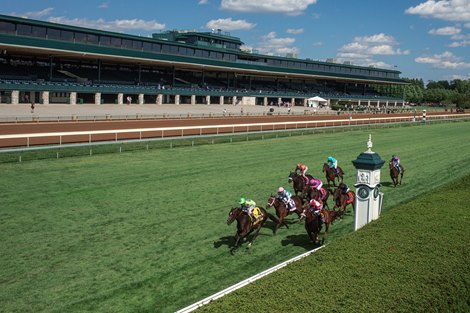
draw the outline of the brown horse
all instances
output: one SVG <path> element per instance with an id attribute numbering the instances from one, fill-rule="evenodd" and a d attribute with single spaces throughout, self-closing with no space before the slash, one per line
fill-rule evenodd
<path id="1" fill-rule="evenodd" d="M 237 220 L 237 232 L 235 236 L 235 242 L 234 246 L 231 250 L 232 254 L 241 244 L 240 240 L 241 241 L 254 231 L 254 235 L 249 243 L 247 248 L 250 248 L 254 241 L 257 237 L 259 233 L 261 228 L 266 222 L 268 218 L 269 218 L 276 223 L 280 222 L 273 215 L 267 212 L 264 208 L 260 207 L 255 208 L 254 211 L 258 209 L 260 210 L 256 212 L 260 214 L 255 218 L 251 217 L 248 213 L 244 212 L 240 207 L 234 207 L 230 210 L 226 225 L 230 225 L 234 220 Z"/>
<path id="2" fill-rule="evenodd" d="M 289 176 L 288 177 L 288 182 L 290 183 L 292 182 L 293 184 L 294 192 L 296 196 L 297 196 L 299 192 L 301 193 L 307 184 L 307 183 L 304 177 L 301 175 L 295 172 L 290 172 Z M 310 175 L 310 174 L 306 174 L 306 176 L 308 179 L 309 180 L 314 178 Z"/>
<path id="3" fill-rule="evenodd" d="M 319 239 L 319 235 L 322 227 L 321 216 L 315 214 L 309 209 L 306 210 L 306 215 L 305 228 L 310 238 L 314 243 L 318 243 Z M 324 244 L 327 238 L 327 236 L 331 223 L 335 221 L 339 217 L 343 214 L 339 211 L 333 211 L 322 209 L 321 214 L 324 220 L 325 230 L 323 234 L 321 244 Z"/>
<path id="4" fill-rule="evenodd" d="M 308 202 L 312 199 L 314 199 L 323 203 L 323 206 L 327 207 L 329 210 L 329 207 L 327 201 L 330 195 L 330 193 L 332 193 L 330 189 L 328 188 L 321 187 L 321 191 L 320 191 L 315 188 L 311 188 L 311 186 L 307 185 L 304 189 L 302 193 L 302 199 L 304 199 Z"/>
<path id="5" fill-rule="evenodd" d="M 288 226 L 284 220 L 286 216 L 290 214 L 291 213 L 286 206 L 284 202 L 277 197 L 276 197 L 272 195 L 271 196 L 268 200 L 267 205 L 267 209 L 271 208 L 269 207 L 274 207 L 276 211 L 276 214 L 279 220 L 274 230 L 274 233 L 276 233 L 278 228 L 282 225 L 286 226 L 287 229 L 289 227 Z M 291 198 L 294 202 L 296 209 L 291 212 L 295 212 L 298 216 L 300 220 L 301 213 L 303 212 L 303 211 L 301 198 L 297 196 L 292 196 Z"/>
<path id="6" fill-rule="evenodd" d="M 335 204 L 333 208 L 333 209 L 338 208 L 339 208 L 342 213 L 342 214 L 346 212 L 346 209 L 348 205 L 352 205 L 353 211 L 355 211 L 355 192 L 350 190 L 345 194 L 341 191 L 345 186 L 345 184 L 341 183 L 338 188 L 336 188 L 333 194 L 333 200 Z"/>
<path id="7" fill-rule="evenodd" d="M 326 179 L 329 187 L 330 185 L 330 181 L 333 182 L 333 186 L 336 187 L 335 180 L 336 177 L 338 179 L 338 183 L 340 183 L 340 179 L 342 184 L 343 182 L 343 177 L 344 173 L 341 167 L 337 166 L 337 173 L 335 173 L 335 171 L 332 167 L 331 169 L 327 163 L 324 163 L 322 171 L 325 173 L 326 173 Z"/>
<path id="8" fill-rule="evenodd" d="M 399 173 L 398 169 L 394 166 L 393 161 L 389 161 L 389 165 L 390 175 L 395 188 L 399 183 L 401 185 L 402 180 L 404 171 L 405 171 L 404 167 L 400 164 L 399 163 L 400 171 Z"/>

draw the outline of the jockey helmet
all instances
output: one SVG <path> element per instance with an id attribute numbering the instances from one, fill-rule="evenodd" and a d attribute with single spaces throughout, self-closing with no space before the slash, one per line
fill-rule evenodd
<path id="1" fill-rule="evenodd" d="M 246 199 L 244 198 L 240 198 L 239 203 L 240 204 L 245 204 L 246 203 Z"/>
<path id="2" fill-rule="evenodd" d="M 278 189 L 278 193 L 282 193 L 286 190 L 282 187 L 279 187 Z"/>
<path id="3" fill-rule="evenodd" d="M 300 163 L 298 163 L 297 166 L 299 168 L 303 165 Z"/>

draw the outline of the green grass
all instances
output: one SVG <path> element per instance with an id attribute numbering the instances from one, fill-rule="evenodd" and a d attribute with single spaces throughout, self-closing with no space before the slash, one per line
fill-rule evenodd
<path id="1" fill-rule="evenodd" d="M 468 191 L 470 187 L 470 175 L 450 184 L 420 196 L 383 214 L 381 218 L 356 232 L 335 241 L 323 249 L 296 263 L 232 293 L 196 311 L 198 312 L 346 312 L 470 312 L 470 254 L 467 246 L 470 241 L 470 215 L 468 211 Z"/>
<path id="2" fill-rule="evenodd" d="M 354 184 L 355 170 L 350 162 L 366 149 L 367 134 L 372 133 L 374 148 L 385 160 L 393 154 L 399 154 L 406 169 L 403 185 L 395 189 L 385 184 L 385 211 L 409 200 L 430 189 L 470 174 L 470 122 L 410 127 L 405 127 L 287 137 L 261 141 L 242 141 L 235 143 L 143 151 L 34 161 L 19 163 L 1 164 L 0 195 L 0 311 L 9 312 L 171 312 L 190 304 L 250 276 L 312 248 L 302 224 L 291 219 L 290 229 L 281 228 L 276 236 L 272 236 L 272 223 L 262 230 L 252 250 L 241 249 L 235 256 L 230 255 L 228 244 L 233 242 L 234 226 L 225 223 L 229 209 L 242 196 L 251 197 L 262 206 L 278 186 L 287 184 L 287 175 L 297 162 L 307 162 L 313 175 L 321 176 L 321 166 L 330 153 L 337 157 L 346 174 L 346 183 Z M 328 241 L 332 243 L 351 233 L 353 218 L 349 216 L 332 228 Z M 383 170 L 382 181 L 389 181 L 387 171 Z"/>

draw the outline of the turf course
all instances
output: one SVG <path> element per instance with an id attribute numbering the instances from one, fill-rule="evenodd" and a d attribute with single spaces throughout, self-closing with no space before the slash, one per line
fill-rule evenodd
<path id="1" fill-rule="evenodd" d="M 234 226 L 225 223 L 229 209 L 242 196 L 251 197 L 262 206 L 278 186 L 287 184 L 287 175 L 297 162 L 307 162 L 313 175 L 320 177 L 322 164 L 330 154 L 335 156 L 346 173 L 345 182 L 353 184 L 355 173 L 351 161 L 365 149 L 368 133 L 372 133 L 373 149 L 387 160 L 393 153 L 399 154 L 406 169 L 403 186 L 395 189 L 390 187 L 387 169 L 382 172 L 385 196 L 384 211 L 410 200 L 427 190 L 470 174 L 470 123 L 455 123 L 301 136 L 267 140 L 96 156 L 34 161 L 17 164 L 0 164 L 0 199 L 2 204 L 0 210 L 0 310 L 7 312 L 74 312 L 83 311 L 106 312 L 172 312 L 229 286 L 241 280 L 312 248 L 302 224 L 291 219 L 290 229 L 281 228 L 276 236 L 272 236 L 271 223 L 263 229 L 251 251 L 241 250 L 234 256 L 230 255 L 228 245 L 233 242 Z M 332 226 L 328 242 L 334 242 L 352 232 L 352 220 L 351 216 Z"/>

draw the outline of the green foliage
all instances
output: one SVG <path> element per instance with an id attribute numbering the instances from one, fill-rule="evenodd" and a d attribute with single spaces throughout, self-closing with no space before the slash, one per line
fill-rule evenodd
<path id="1" fill-rule="evenodd" d="M 0 197 L 0 241 L 2 245 L 0 256 L 0 309 L 6 312 L 156 312 L 172 312 L 312 248 L 302 223 L 296 223 L 295 217 L 288 217 L 289 229 L 281 228 L 276 236 L 272 234 L 273 222 L 268 222 L 251 250 L 240 249 L 234 256 L 229 253 L 229 244 L 233 243 L 234 225 L 226 226 L 227 213 L 241 196 L 252 198 L 263 206 L 268 197 L 281 185 L 287 186 L 287 175 L 299 161 L 309 165 L 311 175 L 322 177 L 321 166 L 329 154 L 335 155 L 346 174 L 345 179 L 350 186 L 354 184 L 355 170 L 350 162 L 366 149 L 367 136 L 371 132 L 375 150 L 386 160 L 393 154 L 399 154 L 406 171 L 402 187 L 392 188 L 385 169 L 382 173 L 385 197 L 384 213 L 430 189 L 470 173 L 470 143 L 466 138 L 470 128 L 469 122 L 408 127 L 373 128 L 352 132 L 342 130 L 332 133 L 317 132 L 313 135 L 289 136 L 260 141 L 237 137 L 241 141 L 224 144 L 188 145 L 173 149 L 154 149 L 144 146 L 122 146 L 126 152 L 89 156 L 88 148 L 81 152 L 85 156 L 1 164 Z M 314 264 L 327 264 L 335 274 L 347 278 L 357 275 L 354 267 L 349 268 L 350 259 L 335 256 L 344 249 L 336 241 L 351 238 L 353 216 L 349 215 L 333 226 L 327 240 L 332 245 L 312 259 Z M 286 294 L 292 303 L 298 302 L 287 288 L 277 283 L 258 290 L 260 296 Z M 291 266 L 303 268 L 301 276 L 293 276 L 288 285 L 294 286 L 305 280 L 315 281 L 315 290 L 322 290 L 323 281 L 305 276 L 306 269 L 314 266 L 301 263 Z M 370 236 L 362 236 L 360 242 L 370 244 Z M 276 296 L 274 304 L 286 303 Z M 345 297 L 344 305 L 348 306 L 352 299 Z M 307 311 L 307 301 L 298 310 Z M 388 278 L 382 277 L 382 284 L 386 284 Z M 316 297 L 304 290 L 305 296 Z M 460 290 L 460 284 L 456 284 L 454 290 Z M 336 260 L 323 263 L 327 258 Z"/>

